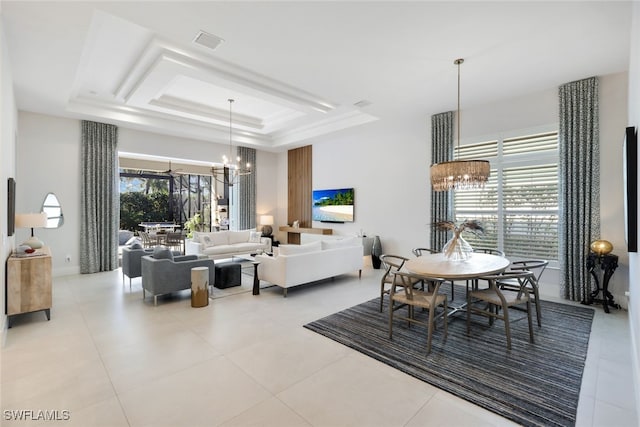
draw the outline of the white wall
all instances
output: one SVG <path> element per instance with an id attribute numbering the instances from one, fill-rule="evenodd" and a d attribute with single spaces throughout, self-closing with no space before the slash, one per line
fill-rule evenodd
<path id="1" fill-rule="evenodd" d="M 65 224 L 60 229 L 40 229 L 35 232 L 53 250 L 53 276 L 79 273 L 80 205 L 80 121 L 20 111 L 18 126 L 20 131 L 18 138 L 17 168 L 19 188 L 16 208 L 18 212 L 32 212 L 39 211 L 45 196 L 49 192 L 54 192 L 60 200 L 65 218 Z M 227 146 L 128 129 L 119 127 L 119 151 L 125 151 L 186 159 L 211 161 L 219 159 Z M 259 151 L 257 155 L 257 200 L 258 214 L 276 213 L 277 188 L 276 183 L 278 159 L 276 154 Z M 18 230 L 16 242 L 26 239 L 29 230 Z M 68 254 L 72 262 L 65 262 Z"/>
<path id="2" fill-rule="evenodd" d="M 6 259 L 10 256 L 15 240 L 14 236 L 9 237 L 7 231 L 7 222 L 8 218 L 6 205 L 7 197 L 7 181 L 9 177 L 15 177 L 15 150 L 16 118 L 17 114 L 14 97 L 13 84 L 9 63 L 8 51 L 3 28 L 0 25 L 0 171 L 1 178 L 0 191 L 0 204 L 1 208 L 0 213 L 0 255 L 1 259 L 0 266 L 0 276 L 5 280 Z M 6 328 L 6 316 L 4 311 L 5 301 L 4 285 L 0 293 L 0 307 L 2 307 L 2 314 L 0 318 L 0 347 L 4 343 Z"/>
<path id="3" fill-rule="evenodd" d="M 313 189 L 343 188 L 354 187 L 355 222 L 340 224 L 313 223 L 313 227 L 332 228 L 335 234 L 350 234 L 362 232 L 367 235 L 380 235 L 383 252 L 400 254 L 409 253 L 412 247 L 429 245 L 430 228 L 428 171 L 430 162 L 430 129 L 428 123 L 431 119 L 425 118 L 418 121 L 403 120 L 387 121 L 382 120 L 328 136 L 325 142 L 313 144 Z"/>
<path id="4" fill-rule="evenodd" d="M 81 129 L 79 120 L 63 119 L 39 114 L 20 112 L 18 118 L 17 175 L 17 184 L 16 213 L 41 212 L 43 200 L 48 192 L 55 193 L 61 204 L 65 223 L 59 229 L 36 229 L 33 233 L 51 248 L 54 275 L 79 273 L 79 254 L 80 182 L 80 139 Z M 16 242 L 20 243 L 28 237 L 30 229 L 18 229 L 16 233 Z M 64 262 L 67 255 L 71 257 L 71 262 Z"/>
<path id="5" fill-rule="evenodd" d="M 634 369 L 636 401 L 636 408 L 640 408 L 640 288 L 640 253 L 632 253 L 629 257 L 630 266 L 629 275 L 630 288 L 629 317 L 632 342 L 632 361 Z M 628 125 L 640 128 L 640 81 L 638 77 L 640 73 L 640 3 L 634 1 L 632 12 L 631 45 L 630 53 L 628 111 Z M 638 425 L 640 425 L 640 412 L 638 412 Z M 640 189 L 640 175 L 638 181 Z"/>

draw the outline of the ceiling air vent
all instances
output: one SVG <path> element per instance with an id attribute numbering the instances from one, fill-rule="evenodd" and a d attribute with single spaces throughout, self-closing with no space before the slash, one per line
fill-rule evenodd
<path id="1" fill-rule="evenodd" d="M 362 100 L 352 104 L 357 107 L 362 108 L 366 107 L 372 104 L 372 102 L 367 100 Z"/>
<path id="2" fill-rule="evenodd" d="M 225 40 L 214 35 L 201 30 L 196 35 L 193 41 L 195 43 L 201 45 L 210 49 L 214 50 Z"/>

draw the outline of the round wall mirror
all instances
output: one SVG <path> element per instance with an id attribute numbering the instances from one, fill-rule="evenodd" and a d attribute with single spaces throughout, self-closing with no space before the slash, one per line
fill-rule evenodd
<path id="1" fill-rule="evenodd" d="M 63 225 L 64 220 L 61 206 L 55 194 L 53 193 L 48 193 L 45 198 L 44 203 L 43 201 L 42 211 L 46 213 L 47 217 L 47 224 L 45 228 L 57 228 Z"/>

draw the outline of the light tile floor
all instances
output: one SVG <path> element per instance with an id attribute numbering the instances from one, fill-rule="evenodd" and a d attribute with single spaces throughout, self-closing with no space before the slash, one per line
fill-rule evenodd
<path id="1" fill-rule="evenodd" d="M 81 426 L 504 426 L 513 423 L 301 327 L 305 323 L 378 296 L 381 270 L 365 269 L 361 281 L 353 274 L 319 284 L 290 290 L 286 299 L 278 288 L 264 289 L 259 297 L 247 293 L 215 299 L 205 308 L 190 308 L 190 291 L 160 299 L 155 308 L 150 298 L 143 302 L 140 279 L 134 279 L 132 290 L 122 285 L 120 271 L 55 278 L 52 317 L 49 323 L 41 312 L 18 317 L 6 334 L 1 356 L 2 426 L 58 425 Z M 631 377 L 630 344 L 627 313 L 618 309 L 607 315 L 597 306 L 578 411 L 577 426 L 636 426 L 637 422 Z M 11 410 L 46 410 L 69 411 L 70 421 L 10 421 Z"/>

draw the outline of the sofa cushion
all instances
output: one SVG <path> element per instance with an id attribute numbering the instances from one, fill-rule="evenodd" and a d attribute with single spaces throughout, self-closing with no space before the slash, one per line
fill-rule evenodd
<path id="1" fill-rule="evenodd" d="M 142 244 L 138 241 L 137 241 L 127 246 L 131 249 L 141 249 L 143 248 Z"/>
<path id="2" fill-rule="evenodd" d="M 322 240 L 321 245 L 323 250 L 330 249 L 346 247 L 351 246 L 356 246 L 361 244 L 358 238 L 354 237 L 347 237 L 347 238 L 328 240 Z"/>
<path id="3" fill-rule="evenodd" d="M 213 255 L 229 253 L 233 253 L 237 252 L 235 246 L 227 245 L 216 245 L 208 247 L 207 247 L 203 249 L 202 253 L 206 255 Z"/>
<path id="4" fill-rule="evenodd" d="M 249 243 L 261 243 L 262 232 L 252 231 L 250 232 Z"/>
<path id="5" fill-rule="evenodd" d="M 241 231 L 229 231 L 228 243 L 230 244 L 245 243 L 249 242 L 249 241 L 251 230 L 245 230 Z"/>
<path id="6" fill-rule="evenodd" d="M 226 245 L 230 244 L 229 239 L 229 231 L 218 231 L 220 232 L 216 232 L 210 233 L 210 234 L 213 244 L 213 245 L 217 246 L 222 245 Z"/>
<path id="7" fill-rule="evenodd" d="M 194 232 L 193 240 L 201 243 L 204 247 L 208 247 L 222 245 L 229 245 L 228 236 L 229 231 L 221 231 L 219 232 Z"/>
<path id="8" fill-rule="evenodd" d="M 301 254 L 313 252 L 321 250 L 321 242 L 319 241 L 314 242 L 302 245 L 289 244 L 281 245 L 279 247 L 279 255 L 288 255 Z"/>
<path id="9" fill-rule="evenodd" d="M 173 260 L 173 255 L 172 251 L 168 248 L 163 246 L 158 246 L 154 249 L 153 254 L 153 258 L 156 259 L 166 259 Z"/>

